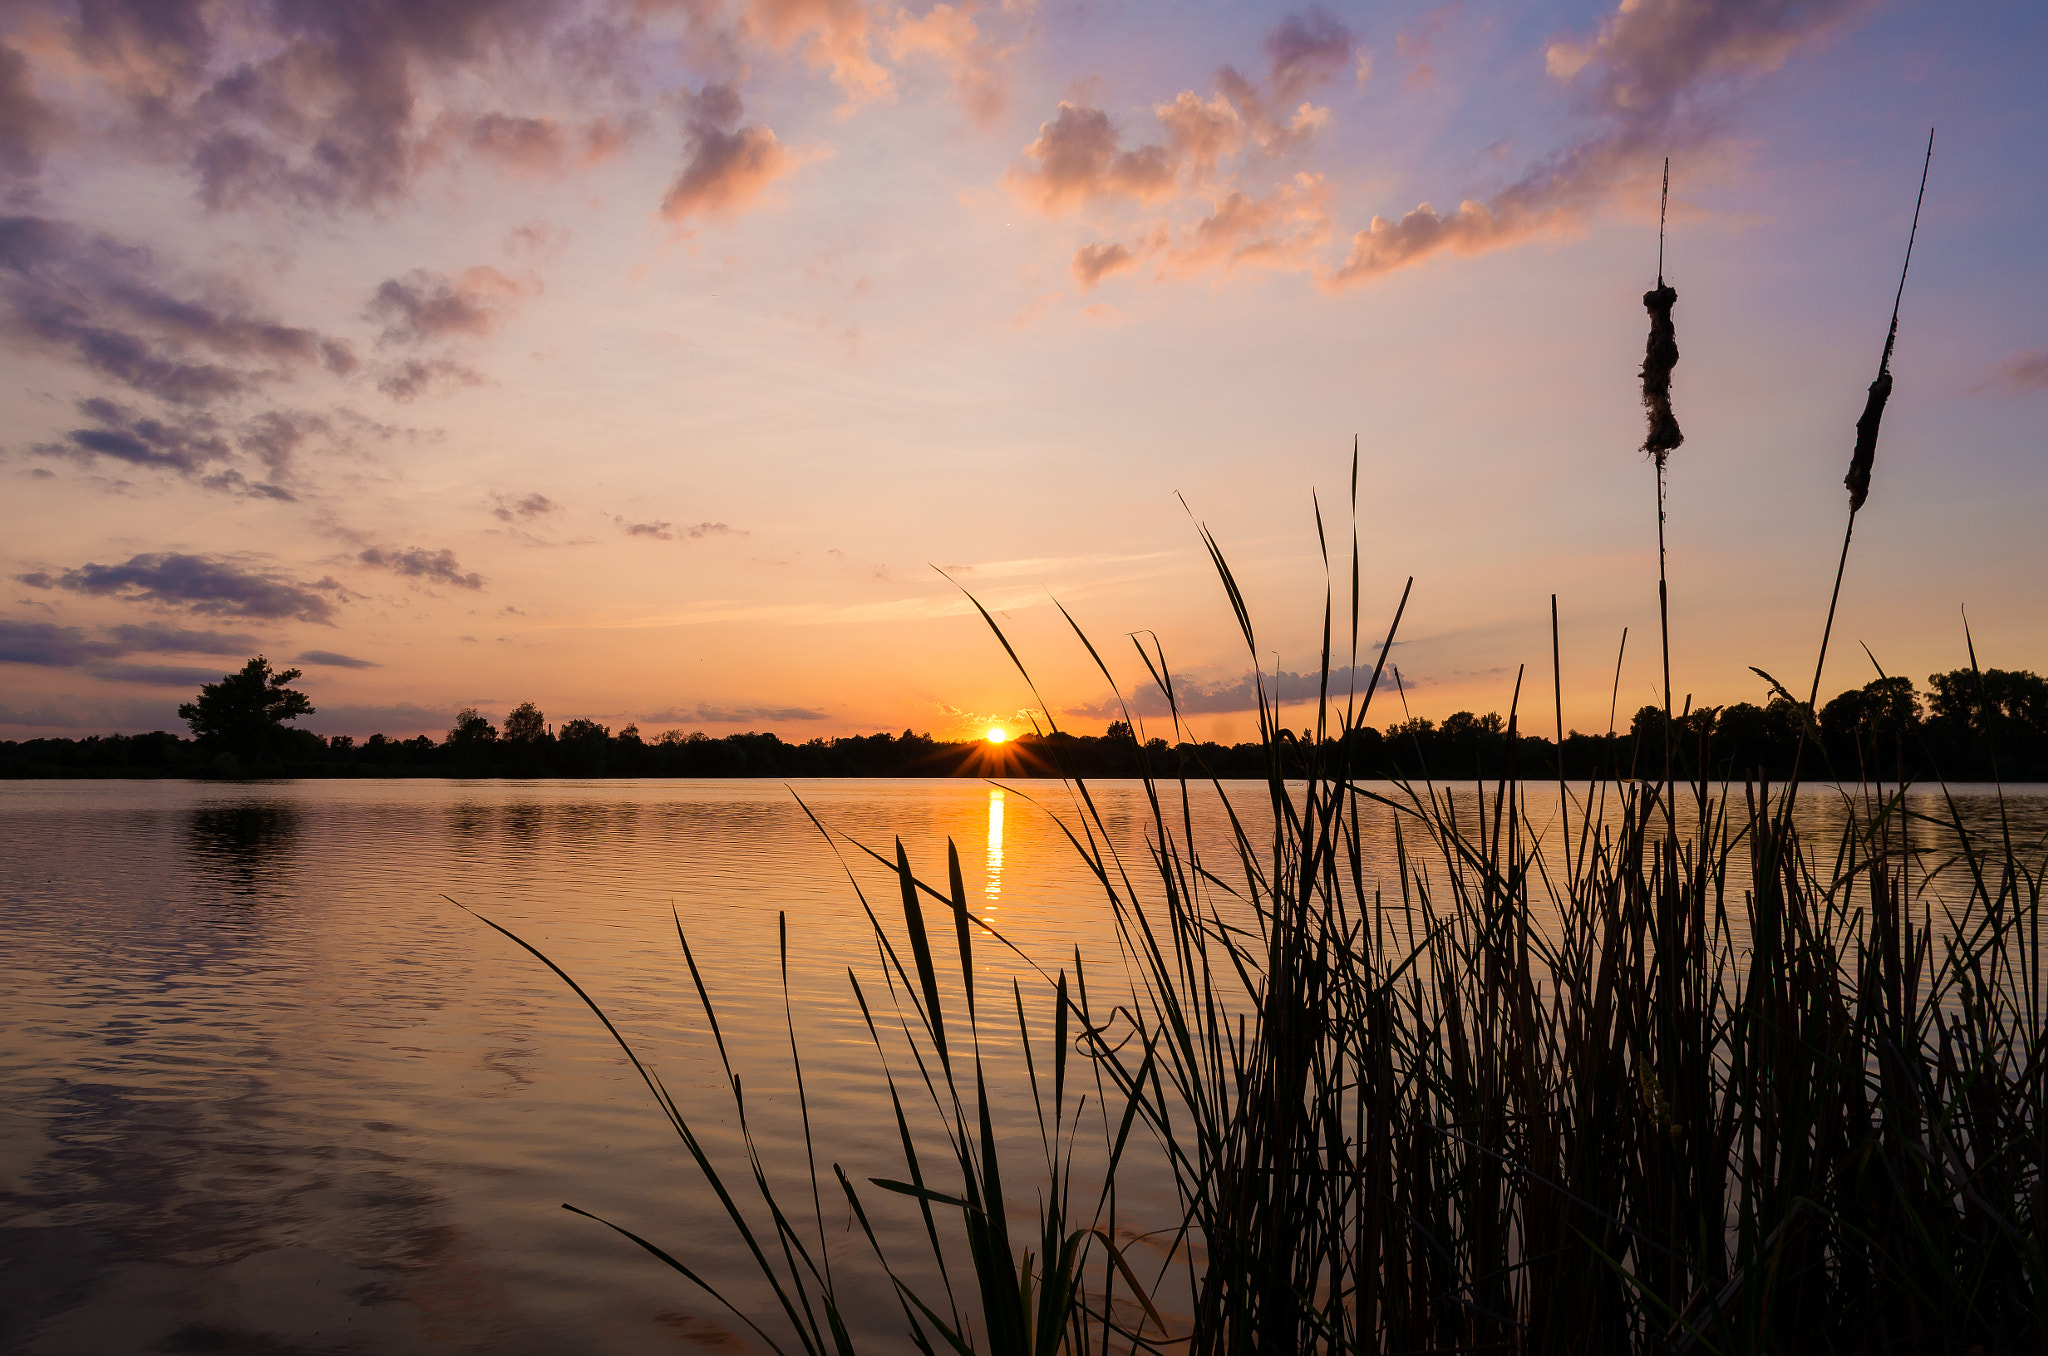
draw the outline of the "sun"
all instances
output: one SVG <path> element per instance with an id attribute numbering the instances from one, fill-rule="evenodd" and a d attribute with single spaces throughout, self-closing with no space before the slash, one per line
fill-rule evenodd
<path id="1" fill-rule="evenodd" d="M 1005 742 L 1009 737 L 1006 731 L 1000 727 L 991 727 L 986 733 L 985 737 L 986 741 L 992 744 L 999 744 Z"/>

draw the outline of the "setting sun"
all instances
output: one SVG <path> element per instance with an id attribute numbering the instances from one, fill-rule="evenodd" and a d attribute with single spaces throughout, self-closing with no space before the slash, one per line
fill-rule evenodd
<path id="1" fill-rule="evenodd" d="M 1004 729 L 997 727 L 992 727 L 987 732 L 985 738 L 990 744 L 998 744 L 1006 741 L 1009 737 Z"/>

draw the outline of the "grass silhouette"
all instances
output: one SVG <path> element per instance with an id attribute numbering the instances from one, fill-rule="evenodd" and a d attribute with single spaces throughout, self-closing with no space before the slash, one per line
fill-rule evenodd
<path id="1" fill-rule="evenodd" d="M 976 946 L 1010 944 L 971 913 L 952 846 L 943 886 L 920 879 L 908 859 L 820 830 L 890 871 L 899 897 L 886 909 L 863 896 L 879 973 L 848 977 L 880 1066 L 902 1153 L 901 1174 L 858 1181 L 837 1162 L 822 1188 L 793 1017 L 787 1017 L 810 1179 L 799 1193 L 771 1184 L 753 1135 L 740 1071 L 723 1066 L 747 1157 L 744 1182 L 723 1175 L 680 1106 L 580 987 L 646 1081 L 768 1284 L 777 1312 L 739 1316 L 774 1351 L 854 1352 L 841 1298 L 855 1282 L 825 1261 L 826 1201 L 857 1219 L 917 1350 L 992 1353 L 1598 1352 L 2029 1351 L 2048 1349 L 2048 1049 L 2040 845 L 1974 830 L 1944 789 L 1928 814 L 1896 787 L 1843 791 L 1844 825 L 1830 841 L 1804 838 L 1792 814 L 1798 787 L 1649 778 L 1558 787 L 1557 825 L 1532 822 L 1510 739 L 1473 803 L 1419 775 L 1388 793 L 1350 762 L 1407 604 L 1404 591 L 1364 690 L 1334 691 L 1330 675 L 1359 671 L 1359 563 L 1353 526 L 1346 625 L 1327 569 L 1315 730 L 1285 728 L 1261 677 L 1257 697 L 1268 815 L 1251 824 L 1230 805 L 1224 842 L 1196 842 L 1197 777 L 1142 777 L 1149 818 L 1141 842 L 1119 842 L 1083 778 L 1060 825 L 1116 922 L 1118 982 L 1091 986 L 1081 955 L 998 994 L 977 991 Z M 1014 1019 L 1041 1151 L 1020 1163 L 1002 1154 L 982 1035 Z M 1117 1180 L 1141 1164 L 1171 1174 L 1176 1212 L 1140 1270 L 1118 1218 Z M 885 1256 L 873 1212 L 914 1209 L 929 1263 Z M 1216 536 L 1198 529 L 1258 674 L 1254 619 Z M 1399 878 L 1368 879 L 1368 833 L 1393 834 Z M 679 924 L 679 941 L 704 1017 L 726 1058 L 716 1011 Z M 1180 728 L 1166 655 L 1133 641 Z M 1942 836 L 1952 856 L 1931 872 L 1908 831 Z M 690 1281 L 712 1289 L 683 1258 L 626 1234 Z M 1028 683 L 1027 667 L 985 609 L 981 614 Z"/>

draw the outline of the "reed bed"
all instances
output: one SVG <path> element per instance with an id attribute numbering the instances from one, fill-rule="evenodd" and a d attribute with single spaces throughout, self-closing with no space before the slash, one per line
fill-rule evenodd
<path id="1" fill-rule="evenodd" d="M 1909 810 L 1902 791 L 1856 799 L 1839 837 L 1809 842 L 1793 828 L 1790 787 L 1681 785 L 1668 808 L 1656 780 L 1595 784 L 1613 806 L 1568 798 L 1564 831 L 1530 822 L 1515 768 L 1503 765 L 1472 809 L 1419 775 L 1390 797 L 1344 757 L 1371 690 L 1326 697 L 1318 737 L 1303 739 L 1265 712 L 1270 828 L 1234 819 L 1226 842 L 1194 842 L 1193 784 L 1146 779 L 1152 821 L 1142 844 L 1115 843 L 1083 781 L 1063 822 L 1115 916 L 1123 955 L 1091 972 L 1078 954 L 1001 993 L 977 985 L 976 950 L 1007 943 L 971 914 L 955 852 L 935 885 L 904 857 L 826 836 L 890 869 L 897 897 L 866 900 L 878 957 L 868 978 L 849 972 L 904 1152 L 894 1165 L 812 1164 L 809 1181 L 774 1183 L 753 1144 L 741 1071 L 726 1069 L 748 1156 L 737 1173 L 712 1161 L 683 1106 L 641 1070 L 774 1290 L 776 1313 L 744 1315 L 773 1350 L 856 1351 L 825 1251 L 825 1218 L 857 1217 L 878 1268 L 916 1350 L 996 1352 L 1515 1352 L 2040 1351 L 2047 1344 L 2048 1134 L 2040 847 L 1971 830 L 1952 800 L 1942 817 Z M 1020 1164 L 999 1154 L 981 1034 L 994 1021 L 1018 1037 L 1043 1152 Z M 1116 1183 L 1138 1163 L 1170 1170 L 1178 1205 L 1169 1218 L 1120 1218 Z M 1399 880 L 1366 875 L 1367 808 L 1392 811 Z M 915 1211 L 927 1257 L 885 1256 L 871 1214 Z M 1938 894 L 1907 831 L 1953 846 Z M 718 1011 L 678 928 L 698 1003 L 715 1037 Z M 1218 573 L 1252 636 L 1221 548 Z M 687 1261 L 634 1238 L 694 1281 Z"/>
<path id="2" fill-rule="evenodd" d="M 1841 833 L 1815 842 L 1794 827 L 1795 785 L 1727 784 L 1619 776 L 1574 800 L 1558 782 L 1561 824 L 1534 824 L 1513 759 L 1520 687 L 1500 765 L 1464 811 L 1417 765 L 1392 795 L 1351 760 L 1407 603 L 1395 611 L 1365 691 L 1333 691 L 1330 674 L 1359 671 L 1359 564 L 1353 528 L 1346 627 L 1333 584 L 1324 592 L 1321 695 L 1312 733 L 1286 728 L 1260 688 L 1269 816 L 1198 843 L 1190 779 L 1143 778 L 1151 821 L 1140 842 L 1118 842 L 1082 778 L 1060 823 L 1116 920 L 1118 957 L 1015 958 L 1033 982 L 978 980 L 977 956 L 1011 944 L 971 913 L 955 850 L 936 885 L 895 852 L 819 829 L 833 849 L 887 868 L 896 897 L 860 900 L 873 927 L 874 966 L 849 976 L 901 1146 L 900 1164 L 820 1164 L 804 1098 L 797 1022 L 786 1022 L 809 1173 L 801 1182 L 771 1182 L 709 993 L 679 921 L 678 940 L 707 1029 L 717 1040 L 746 1161 L 722 1165 L 657 1074 L 605 1018 L 699 1168 L 773 1297 L 768 1313 L 734 1313 L 773 1351 L 857 1351 L 845 1297 L 883 1285 L 903 1320 L 886 1349 L 993 1353 L 1624 1353 L 1953 1352 L 1961 1356 L 2048 1351 L 2048 985 L 2043 982 L 2043 845 L 1974 830 L 1944 792 L 1939 815 L 1911 809 L 1903 787 L 1850 796 Z M 1023 1076 L 1038 1151 L 1005 1157 L 989 1079 Z M 1257 673 L 1255 623 L 1218 540 L 1202 536 Z M 855 1218 L 870 1247 L 863 1269 L 828 1260 L 827 1219 Z M 1135 1175 L 1171 1181 L 1170 1204 L 1133 1211 L 1118 1189 Z M 922 1256 L 891 1256 L 875 1219 L 912 1219 Z M 1368 833 L 1394 835 L 1396 879 L 1368 874 Z M 687 1261 L 630 1232 L 627 1237 L 724 1302 Z M 1948 843 L 1942 890 L 1910 838 Z M 1157 645 L 1138 654 L 1172 706 L 1171 671 Z M 984 1059 L 984 1034 L 999 1026 L 1021 1059 Z"/>

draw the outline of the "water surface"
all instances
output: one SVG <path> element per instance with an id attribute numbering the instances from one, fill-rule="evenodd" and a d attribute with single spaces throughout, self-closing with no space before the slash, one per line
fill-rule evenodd
<path id="1" fill-rule="evenodd" d="M 751 1306 L 764 1298 L 728 1226 L 632 1069 L 563 983 L 459 905 L 521 933 L 584 983 L 657 1069 L 716 1151 L 738 1166 L 731 1102 L 677 944 L 678 921 L 695 950 L 749 1095 L 764 1161 L 793 1198 L 809 1197 L 777 963 L 778 914 L 789 918 L 791 1010 L 803 1053 L 820 1168 L 842 1161 L 853 1178 L 904 1175 L 876 1054 L 849 994 L 850 966 L 885 1013 L 892 1009 L 861 894 L 895 927 L 901 914 L 892 878 L 851 846 L 830 847 L 802 810 L 888 855 L 899 835 L 921 876 L 942 883 L 950 837 L 976 912 L 1050 967 L 1087 956 L 1094 985 L 1113 990 L 1122 971 L 1101 892 L 1046 811 L 1073 812 L 1058 784 L 865 781 L 602 782 L 0 783 L 0 936 L 9 951 L 0 994 L 0 1350 L 40 1353 L 639 1352 L 747 1349 L 736 1319 L 613 1233 L 558 1208 L 569 1201 L 658 1240 Z M 1139 876 L 1148 811 L 1135 783 L 1092 787 L 1123 861 Z M 899 1347 L 902 1322 L 884 1288 L 855 1292 L 853 1320 L 878 1351 Z M 1031 1017 L 1051 1025 L 1042 983 L 986 945 L 981 993 L 1008 1001 L 1008 975 L 1024 978 Z M 1037 1132 L 1014 1080 L 1003 1085 L 1006 1151 L 1029 1155 Z M 867 1255 L 840 1198 L 820 1246 L 843 1267 Z M 1212 865 L 1229 860 L 1225 818 L 1211 792 L 1191 810 Z M 914 1212 L 870 1201 L 891 1255 L 915 1255 Z M 2009 802 L 2023 835 L 2048 825 L 2048 797 L 2032 791 Z M 987 1041 L 996 1065 L 1015 1058 L 1014 1008 Z M 1368 862 L 1393 891 L 1391 837 L 1380 833 Z M 1230 793 L 1256 827 L 1264 789 L 1247 784 Z M 1997 804 L 1974 788 L 1962 800 L 1971 818 L 1991 823 Z M 1531 820 L 1555 823 L 1554 791 L 1531 790 Z M 1818 791 L 1805 815 L 1823 828 L 1840 806 Z M 1137 1173 L 1130 1197 L 1164 1200 L 1165 1183 Z"/>

